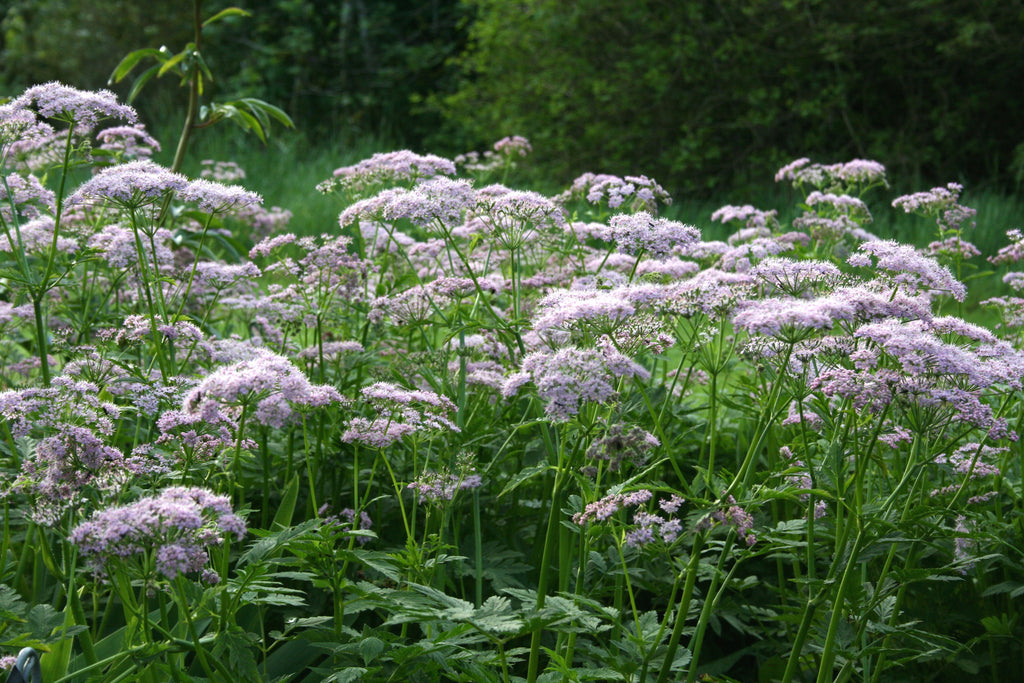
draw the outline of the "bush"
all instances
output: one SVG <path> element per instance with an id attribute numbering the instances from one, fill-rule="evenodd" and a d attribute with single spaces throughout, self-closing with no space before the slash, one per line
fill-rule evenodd
<path id="1" fill-rule="evenodd" d="M 477 13 L 470 30 L 470 48 L 461 60 L 465 80 L 455 94 L 435 99 L 454 126 L 476 143 L 504 134 L 526 134 L 541 151 L 538 159 L 565 181 L 582 170 L 618 173 L 642 171 L 694 191 L 765 177 L 782 161 L 807 152 L 822 158 L 876 157 L 902 177 L 936 183 L 952 177 L 1008 181 L 1012 151 L 1024 138 L 1018 115 L 1024 95 L 1006 86 L 1024 80 L 1024 45 L 1011 38 L 1024 28 L 1022 3 L 873 0 L 855 5 L 838 0 L 728 0 L 696 3 L 529 0 L 467 0 Z"/>

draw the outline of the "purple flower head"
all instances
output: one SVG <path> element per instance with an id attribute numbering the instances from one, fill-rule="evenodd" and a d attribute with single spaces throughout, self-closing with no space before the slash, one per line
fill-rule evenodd
<path id="1" fill-rule="evenodd" d="M 738 536 L 743 539 L 747 546 L 753 546 L 756 542 L 756 536 L 752 533 L 753 523 L 753 517 L 730 495 L 725 501 L 728 506 L 713 511 L 703 524 L 706 527 L 711 526 L 712 521 L 721 525 L 734 527 Z"/>
<path id="2" fill-rule="evenodd" d="M 906 212 L 935 218 L 940 231 L 944 233 L 952 232 L 959 233 L 965 228 L 973 228 L 976 224 L 974 220 L 977 214 L 977 210 L 959 204 L 959 198 L 964 186 L 957 183 L 950 183 L 945 187 L 936 187 L 926 192 L 920 192 L 899 197 L 892 202 L 893 208 L 901 208 Z"/>
<path id="3" fill-rule="evenodd" d="M 504 188 L 496 195 L 488 196 L 485 188 L 478 193 L 479 201 L 476 213 L 483 222 L 485 231 L 493 236 L 506 248 L 517 248 L 536 238 L 542 230 L 553 228 L 561 232 L 566 224 L 566 216 L 563 209 L 547 198 L 535 192 L 510 190 Z"/>
<path id="4" fill-rule="evenodd" d="M 361 393 L 364 401 L 374 413 L 372 418 L 355 417 L 350 419 L 341 439 L 345 442 L 356 442 L 380 448 L 389 446 L 405 437 L 425 432 L 444 431 L 460 432 L 450 415 L 458 409 L 448 397 L 429 391 L 403 388 L 389 382 L 378 382 L 363 388 Z"/>
<path id="5" fill-rule="evenodd" d="M 74 206 L 92 201 L 109 201 L 127 209 L 132 209 L 156 203 L 169 194 L 182 192 L 190 183 L 185 177 L 148 160 L 140 160 L 105 168 L 81 185 L 67 200 L 67 206 Z"/>
<path id="6" fill-rule="evenodd" d="M 727 245 L 721 252 L 721 256 L 717 262 L 717 267 L 722 270 L 743 273 L 748 273 L 755 263 L 766 258 L 790 251 L 794 248 L 793 243 L 780 237 L 757 238 L 749 242 L 741 243 L 731 247 Z"/>
<path id="7" fill-rule="evenodd" d="M 959 377 L 978 387 L 986 387 L 997 381 L 987 365 L 974 351 L 961 346 L 944 342 L 930 329 L 920 322 L 905 323 L 890 319 L 863 325 L 856 330 L 854 337 L 870 340 L 900 364 L 903 371 L 913 376 L 924 375 L 942 375 Z"/>
<path id="8" fill-rule="evenodd" d="M 573 522 L 581 526 L 592 520 L 601 521 L 607 520 L 618 510 L 642 505 L 651 499 L 652 495 L 651 491 L 646 489 L 639 489 L 625 494 L 616 492 L 610 494 L 599 500 L 585 506 L 583 511 L 573 516 Z"/>
<path id="9" fill-rule="evenodd" d="M 933 256 L 943 256 L 957 258 L 965 260 L 978 256 L 982 253 L 971 243 L 961 239 L 958 234 L 941 241 L 933 241 L 928 246 L 929 254 Z"/>
<path id="10" fill-rule="evenodd" d="M 634 426 L 628 427 L 621 424 L 612 424 L 602 437 L 593 441 L 586 451 L 586 457 L 591 460 L 603 461 L 607 463 L 608 471 L 614 472 L 619 471 L 623 460 L 627 460 L 636 465 L 643 465 L 646 461 L 646 454 L 660 445 L 660 441 L 651 433 L 639 427 Z"/>
<path id="11" fill-rule="evenodd" d="M 725 224 L 732 222 L 742 223 L 746 228 L 770 230 L 779 226 L 776 210 L 765 211 L 758 209 L 751 205 L 736 206 L 732 205 L 726 205 L 712 213 L 711 218 L 712 222 L 721 222 Z"/>
<path id="12" fill-rule="evenodd" d="M 510 157 L 515 156 L 525 157 L 532 151 L 532 147 L 530 143 L 526 138 L 517 135 L 503 138 L 494 143 L 493 148 L 497 153 Z"/>
<path id="13" fill-rule="evenodd" d="M 1000 248 L 996 255 L 987 259 L 993 264 L 998 265 L 1015 263 L 1024 260 L 1024 232 L 1019 229 L 1012 229 L 1006 233 L 1011 242 L 1010 245 Z"/>
<path id="14" fill-rule="evenodd" d="M 861 192 L 870 187 L 878 185 L 887 185 L 885 168 L 882 164 L 868 160 L 856 159 L 849 162 L 825 165 L 816 163 L 812 164 L 808 158 L 800 158 L 781 168 L 775 175 L 775 182 L 789 181 L 796 189 L 808 186 L 826 191 Z"/>
<path id="15" fill-rule="evenodd" d="M 84 91 L 54 81 L 31 87 L 11 103 L 16 108 L 34 110 L 43 118 L 56 119 L 73 125 L 75 132 L 82 134 L 87 133 L 93 129 L 101 119 L 114 118 L 134 124 L 138 116 L 133 108 L 118 103 L 115 95 L 108 90 Z"/>
<path id="16" fill-rule="evenodd" d="M 294 408 L 314 408 L 342 401 L 342 397 L 333 387 L 312 384 L 304 374 L 287 358 L 262 348 L 253 348 L 253 357 L 213 371 L 184 397 L 183 410 L 201 415 L 216 414 L 222 404 L 232 406 L 251 405 L 251 417 L 261 424 L 273 427 L 282 427 L 294 417 Z"/>
<path id="17" fill-rule="evenodd" d="M 8 223 L 14 223 L 12 210 L 23 218 L 30 219 L 38 217 L 44 213 L 53 213 L 55 206 L 55 196 L 53 192 L 42 185 L 41 181 L 34 175 L 23 176 L 17 173 L 12 173 L 0 183 L 0 217 Z"/>
<path id="18" fill-rule="evenodd" d="M 96 137 L 101 144 L 99 148 L 111 154 L 118 159 L 149 159 L 153 153 L 162 150 L 159 142 L 150 135 L 142 124 L 137 124 L 132 126 L 121 126 L 108 128 L 98 133 Z"/>
<path id="19" fill-rule="evenodd" d="M 138 267 L 139 259 L 136 240 L 132 230 L 116 224 L 111 224 L 102 228 L 88 239 L 87 246 L 91 249 L 95 249 L 108 265 L 116 269 L 134 269 Z M 155 260 L 163 271 L 172 266 L 174 259 L 173 251 L 166 245 L 174 238 L 168 229 L 160 228 L 153 235 L 153 242 L 156 246 Z M 154 259 L 151 246 L 148 241 L 143 243 L 144 261 L 151 263 Z"/>
<path id="20" fill-rule="evenodd" d="M 842 272 L 832 262 L 808 260 L 794 260 L 781 257 L 770 257 L 765 259 L 751 269 L 750 274 L 768 286 L 769 291 L 773 289 L 792 297 L 799 297 L 809 292 L 824 289 L 829 289 L 842 279 Z"/>
<path id="21" fill-rule="evenodd" d="M 831 297 L 823 297 L 815 299 L 768 299 L 746 302 L 739 307 L 733 319 L 733 324 L 749 333 L 775 337 L 790 343 L 794 343 L 808 337 L 816 330 L 827 330 L 832 328 L 837 321 L 850 321 L 856 316 L 853 306 L 839 298 Z"/>
<path id="22" fill-rule="evenodd" d="M 58 236 L 55 243 L 53 239 L 54 219 L 49 216 L 40 216 L 21 225 L 13 237 L 15 241 L 13 245 L 7 235 L 0 234 L 0 252 L 13 253 L 20 251 L 32 254 L 47 254 L 51 248 L 55 246 L 57 252 L 68 254 L 73 253 L 79 250 L 79 241 L 66 236 Z"/>
<path id="23" fill-rule="evenodd" d="M 92 571 L 98 574 L 107 574 L 107 564 L 134 560 L 144 563 L 141 569 L 145 578 L 152 578 L 151 571 L 173 580 L 177 575 L 201 572 L 209 562 L 208 549 L 219 545 L 231 536 L 241 540 L 247 531 L 244 521 L 232 511 L 229 498 L 198 488 L 170 487 L 154 496 L 143 498 L 134 503 L 98 511 L 88 520 L 72 530 L 69 540 L 76 545 Z M 147 556 L 153 559 L 153 566 L 145 566 Z"/>
<path id="24" fill-rule="evenodd" d="M 444 471 L 440 472 L 426 471 L 418 479 L 408 484 L 407 488 L 417 491 L 421 497 L 431 502 L 438 503 L 444 501 L 451 501 L 459 491 L 470 490 L 478 488 L 482 485 L 482 477 L 469 469 L 456 473 Z"/>
<path id="25" fill-rule="evenodd" d="M 514 396 L 522 386 L 531 382 L 535 385 L 537 394 L 545 403 L 545 412 L 550 419 L 557 421 L 569 420 L 578 413 L 582 402 L 591 401 L 600 403 L 614 400 L 618 395 L 613 385 L 618 377 L 636 377 L 647 379 L 651 375 L 646 369 L 616 350 L 606 337 L 597 348 L 564 347 L 553 352 L 547 351 L 532 352 L 523 358 L 520 371 L 507 378 L 502 394 L 506 397 Z"/>
<path id="26" fill-rule="evenodd" d="M 577 329 L 588 330 L 598 336 L 610 332 L 636 313 L 636 305 L 626 294 L 624 287 L 611 290 L 591 289 L 556 290 L 543 298 L 538 303 L 533 326 L 535 331 L 543 336 L 550 331 Z"/>
<path id="27" fill-rule="evenodd" d="M 1006 447 L 993 447 L 973 442 L 963 445 L 949 455 L 941 454 L 935 457 L 934 463 L 947 466 L 955 475 L 961 475 L 968 480 L 973 480 L 993 476 L 1000 476 L 1001 469 L 989 461 L 1008 451 Z M 964 485 L 960 483 L 955 483 L 948 486 L 931 491 L 932 497 L 956 492 Z"/>
<path id="28" fill-rule="evenodd" d="M 557 198 L 563 204 L 576 199 L 584 199 L 589 203 L 595 205 L 605 205 L 612 210 L 625 208 L 631 211 L 647 211 L 656 214 L 659 203 L 669 206 L 672 202 L 671 196 L 656 182 L 645 176 L 627 176 L 623 178 L 615 175 L 586 173 L 576 178 L 569 189 Z"/>
<path id="29" fill-rule="evenodd" d="M 341 190 L 354 197 L 362 196 L 388 186 L 397 185 L 411 187 L 420 181 L 446 175 L 455 175 L 456 167 L 452 161 L 433 155 L 420 155 L 407 150 L 385 153 L 378 153 L 354 165 L 339 168 L 334 171 L 332 178 L 320 184 L 317 189 L 323 192 Z"/>
<path id="30" fill-rule="evenodd" d="M 899 197 L 892 201 L 892 207 L 902 209 L 907 213 L 919 213 L 923 215 L 938 215 L 958 202 L 963 186 L 957 183 L 950 183 L 945 187 L 937 187 L 925 192 L 919 192 Z"/>
<path id="31" fill-rule="evenodd" d="M 700 233 L 697 228 L 675 221 L 653 217 L 644 210 L 633 214 L 621 214 L 612 217 L 610 221 L 610 236 L 617 244 L 621 252 L 634 255 L 644 253 L 656 258 L 670 257 L 675 247 L 685 247 L 699 241 Z"/>
<path id="32" fill-rule="evenodd" d="M 201 211 L 214 214 L 232 212 L 249 206 L 262 204 L 262 198 L 257 194 L 237 185 L 225 185 L 218 182 L 202 179 L 198 179 L 190 182 L 180 191 L 179 196 L 181 200 L 197 204 Z"/>
<path id="33" fill-rule="evenodd" d="M 461 223 L 465 212 L 474 208 L 477 203 L 476 195 L 470 183 L 465 180 L 453 180 L 445 176 L 425 181 L 408 192 L 396 192 L 388 195 L 389 201 L 383 212 L 383 217 L 389 221 L 407 219 L 417 226 L 428 228 L 439 224 L 447 228 L 453 227 Z"/>
<path id="34" fill-rule="evenodd" d="M 859 248 L 858 252 L 849 257 L 848 262 L 855 266 L 871 266 L 884 272 L 885 277 L 910 294 L 932 290 L 950 294 L 958 301 L 964 301 L 966 294 L 966 286 L 954 277 L 950 270 L 930 257 L 923 254 L 913 247 L 892 241 L 865 242 Z"/>
<path id="35" fill-rule="evenodd" d="M 830 217 L 845 216 L 851 219 L 855 224 L 860 225 L 871 222 L 871 215 L 865 203 L 858 198 L 848 195 L 840 195 L 829 193 L 823 193 L 819 191 L 814 191 L 808 195 L 805 201 L 815 214 Z"/>
<path id="36" fill-rule="evenodd" d="M 233 161 L 219 161 L 208 159 L 201 162 L 202 168 L 200 172 L 200 177 L 222 183 L 233 183 L 246 179 L 246 174 L 239 164 Z"/>

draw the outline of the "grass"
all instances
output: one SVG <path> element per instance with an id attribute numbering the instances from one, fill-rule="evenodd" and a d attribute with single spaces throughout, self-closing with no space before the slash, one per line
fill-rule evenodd
<path id="1" fill-rule="evenodd" d="M 276 128 L 265 144 L 239 130 L 221 126 L 215 131 L 197 131 L 183 170 L 189 177 L 198 177 L 203 159 L 236 161 L 247 172 L 246 187 L 261 194 L 267 207 L 280 206 L 294 213 L 289 229 L 300 236 L 336 232 L 340 205 L 336 198 L 320 194 L 314 187 L 339 167 L 353 164 L 376 153 L 395 149 L 387 141 L 373 138 L 354 139 L 341 133 L 330 139 L 311 140 L 301 131 Z M 1007 244 L 1005 232 L 1009 229 L 1024 226 L 1024 197 L 990 190 L 973 191 L 967 187 L 961 203 L 978 210 L 977 224 L 970 239 L 982 254 L 968 264 L 977 275 L 994 269 L 983 260 Z M 935 239 L 935 224 L 928 219 L 892 209 L 891 202 L 901 192 L 875 189 L 866 198 L 875 220 L 868 229 L 883 239 L 890 239 L 924 248 Z M 731 233 L 731 227 L 711 222 L 710 217 L 715 210 L 731 202 L 725 198 L 697 199 L 675 196 L 675 202 L 665 211 L 668 217 L 698 226 L 706 240 L 725 240 Z M 744 201 L 762 209 L 776 209 L 784 225 L 801 213 L 797 192 L 767 180 L 762 187 L 746 195 Z M 1007 269 L 1003 267 L 971 284 L 963 315 L 972 322 L 991 325 L 997 321 L 993 313 L 981 305 L 982 301 L 1003 293 L 998 280 Z M 168 120 L 152 126 L 161 141 L 175 140 L 176 123 Z M 169 165 L 174 152 L 168 142 L 156 160 Z M 544 175 L 539 169 L 529 169 L 529 177 Z M 594 169 L 579 169 L 580 173 Z"/>

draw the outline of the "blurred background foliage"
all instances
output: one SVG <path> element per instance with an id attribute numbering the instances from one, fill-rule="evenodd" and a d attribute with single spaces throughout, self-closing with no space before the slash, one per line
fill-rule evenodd
<path id="1" fill-rule="evenodd" d="M 914 189 L 955 180 L 1003 192 L 1020 192 L 1024 174 L 1024 0 L 604 0 L 204 0 L 205 16 L 233 4 L 253 13 L 210 26 L 202 49 L 218 78 L 213 96 L 260 98 L 286 109 L 311 144 L 323 139 L 349 147 L 371 137 L 386 145 L 450 155 L 487 146 L 501 136 L 519 134 L 534 142 L 533 167 L 547 180 L 564 183 L 584 171 L 650 174 L 674 193 L 716 197 L 764 184 L 778 166 L 802 155 L 823 163 L 868 157 L 885 163 L 892 177 Z M 84 88 L 105 87 L 108 75 L 127 51 L 164 44 L 176 52 L 189 40 L 191 3 L 184 0 L 0 0 L 2 31 L 0 82 L 11 93 L 28 84 L 55 79 Z M 185 101 L 174 82 L 152 82 L 137 104 L 150 123 L 180 115 Z"/>

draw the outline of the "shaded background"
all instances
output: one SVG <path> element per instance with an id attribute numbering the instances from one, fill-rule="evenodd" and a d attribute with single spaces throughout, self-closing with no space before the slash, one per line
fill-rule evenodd
<path id="1" fill-rule="evenodd" d="M 674 193 L 713 195 L 769 180 L 777 167 L 801 155 L 823 163 L 869 157 L 885 164 L 896 181 L 914 189 L 954 180 L 1002 192 L 1019 192 L 1024 178 L 1024 2 L 1018 0 L 756 0 L 428 0 L 204 0 L 204 16 L 233 4 L 253 12 L 252 18 L 232 18 L 208 28 L 204 52 L 218 77 L 214 97 L 258 96 L 287 110 L 308 142 L 326 138 L 340 145 L 371 136 L 389 145 L 449 155 L 485 147 L 504 135 L 521 134 L 533 141 L 537 172 L 561 184 L 583 172 L 648 173 Z M 55 79 L 83 88 L 106 87 L 107 78 L 125 52 L 165 44 L 176 52 L 190 39 L 191 2 L 184 0 L 3 0 L 0 82 L 10 94 L 29 84 Z M 148 121 L 181 120 L 185 93 L 166 79 L 151 83 L 136 104 Z"/>

